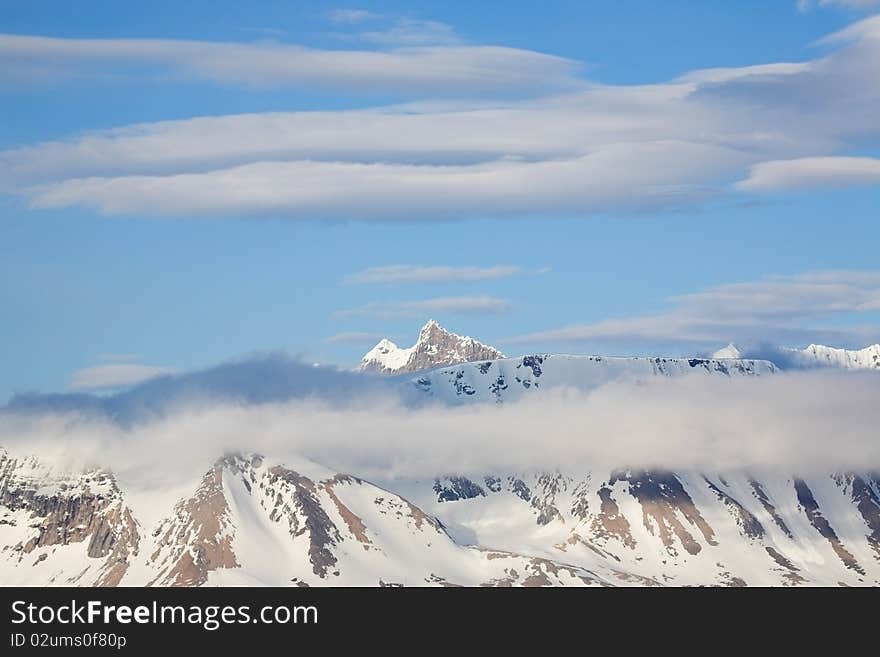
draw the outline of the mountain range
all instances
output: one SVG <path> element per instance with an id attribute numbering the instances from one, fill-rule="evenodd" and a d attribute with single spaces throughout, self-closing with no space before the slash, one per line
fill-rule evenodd
<path id="1" fill-rule="evenodd" d="M 498 349 L 466 336 L 461 336 L 446 329 L 434 320 L 430 320 L 421 328 L 416 344 L 403 349 L 387 338 L 381 340 L 363 356 L 356 370 L 386 374 L 403 374 L 463 363 L 504 359 L 505 355 Z M 803 349 L 783 348 L 779 351 L 786 356 L 785 361 L 801 367 L 833 367 L 845 369 L 880 369 L 880 343 L 858 350 L 850 350 L 814 344 Z M 761 359 L 750 358 L 745 350 L 732 342 L 714 352 L 708 360 L 746 360 L 754 363 Z M 685 359 L 632 358 L 628 359 L 594 356 L 584 358 L 601 358 L 607 363 L 630 361 L 659 361 L 672 362 Z"/>
<path id="2" fill-rule="evenodd" d="M 75 473 L 54 471 L 36 458 L 16 458 L 2 451 L 0 461 L 0 580 L 5 585 L 168 586 L 227 585 L 483 586 L 838 585 L 880 585 L 880 475 L 844 472 L 806 478 L 782 473 L 621 471 L 507 473 L 371 482 L 352 474 L 335 472 L 309 462 L 284 463 L 256 454 L 231 454 L 218 459 L 175 501 L 167 491 L 128 492 L 110 472 L 96 469 Z"/>
<path id="3" fill-rule="evenodd" d="M 133 487 L 100 465 L 82 469 L 59 467 L 40 455 L 0 451 L 0 583 L 8 585 L 163 586 L 234 585 L 475 586 L 880 585 L 880 474 L 872 470 L 804 475 L 772 470 L 714 472 L 564 468 L 551 471 L 443 473 L 428 478 L 400 475 L 375 481 L 357 472 L 340 472 L 305 459 L 276 459 L 272 454 L 236 453 L 221 454 L 178 489 Z M 742 358 L 733 344 L 712 358 L 623 358 L 538 353 L 509 359 L 497 350 L 428 322 L 409 350 L 381 343 L 365 357 L 360 369 L 382 374 L 388 391 L 399 389 L 440 404 L 506 404 L 560 386 L 588 389 L 611 381 L 660 377 L 749 378 L 775 375 L 779 369 L 770 361 Z M 854 353 L 811 346 L 802 353 L 822 364 L 849 368 L 876 367 L 875 347 Z M 553 419 L 535 417 L 535 440 L 540 440 L 542 423 Z"/>

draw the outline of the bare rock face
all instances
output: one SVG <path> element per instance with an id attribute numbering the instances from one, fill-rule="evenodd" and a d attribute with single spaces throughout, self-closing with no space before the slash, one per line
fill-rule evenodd
<path id="1" fill-rule="evenodd" d="M 50 583 L 107 586 L 116 586 L 128 570 L 131 560 L 138 554 L 139 538 L 137 526 L 112 474 L 101 469 L 92 469 L 79 473 L 57 472 L 35 458 L 17 459 L 0 450 L 0 530 L 0 536 L 9 536 L 0 542 L 0 559 L 13 564 L 31 562 L 34 568 L 53 568 Z M 63 559 L 60 554 L 76 554 L 82 566 L 70 571 L 53 567 L 52 563 Z"/>
<path id="2" fill-rule="evenodd" d="M 405 349 L 384 338 L 363 357 L 358 369 L 362 371 L 392 374 L 412 372 L 444 366 L 467 362 L 494 360 L 505 357 L 501 352 L 472 338 L 458 335 L 447 330 L 433 320 L 429 320 L 421 329 L 417 342 L 411 347 Z"/>
<path id="3" fill-rule="evenodd" d="M 156 543 L 149 561 L 157 573 L 149 585 L 178 586 L 196 586 L 204 584 L 207 580 L 209 572 L 221 568 L 235 568 L 239 566 L 231 547 L 232 539 L 230 511 L 223 487 L 224 461 L 220 459 L 205 476 L 192 497 L 178 502 L 171 516 L 162 522 L 155 531 Z"/>

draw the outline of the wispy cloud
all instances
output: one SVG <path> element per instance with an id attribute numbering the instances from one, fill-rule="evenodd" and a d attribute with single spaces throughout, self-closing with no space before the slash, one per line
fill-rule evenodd
<path id="1" fill-rule="evenodd" d="M 328 18 L 337 25 L 355 26 L 361 29 L 335 35 L 348 40 L 354 40 L 389 48 L 400 48 L 460 44 L 462 40 L 451 25 L 443 22 L 375 12 L 359 9 L 338 9 L 329 13 Z M 363 29 L 365 23 L 369 23 L 371 29 Z"/>
<path id="2" fill-rule="evenodd" d="M 366 332 L 341 332 L 325 338 L 325 342 L 333 344 L 349 344 L 354 345 L 373 344 L 386 337 L 388 337 L 382 334 Z"/>
<path id="3" fill-rule="evenodd" d="M 671 309 L 657 314 L 608 319 L 591 323 L 573 325 L 515 337 L 507 341 L 514 343 L 660 343 L 690 345 L 720 345 L 732 340 L 747 344 L 772 343 L 797 346 L 816 341 L 859 346 L 880 338 L 880 325 L 841 324 L 838 320 L 856 318 L 880 311 L 880 271 L 827 271 L 792 276 L 777 276 L 758 281 L 715 286 L 701 292 L 674 297 L 668 300 Z"/>
<path id="4" fill-rule="evenodd" d="M 328 13 L 328 17 L 332 22 L 344 24 L 358 24 L 369 21 L 380 19 L 382 15 L 368 10 L 360 9 L 353 9 L 342 8 L 333 10 Z"/>
<path id="5" fill-rule="evenodd" d="M 321 83 L 344 85 L 347 91 L 402 84 L 424 101 L 370 110 L 279 113 L 200 118 L 132 126 L 0 152 L 0 175 L 5 191 L 21 195 L 35 208 L 85 207 L 112 215 L 281 217 L 296 220 L 353 220 L 402 223 L 479 217 L 556 216 L 581 217 L 602 213 L 629 213 L 685 207 L 732 193 L 748 193 L 780 186 L 795 189 L 813 183 L 864 184 L 874 178 L 871 159 L 846 157 L 880 135 L 880 101 L 875 82 L 880 69 L 880 17 L 860 21 L 822 41 L 828 53 L 811 61 L 695 71 L 665 83 L 643 86 L 588 86 L 575 78 L 573 62 L 541 54 L 505 48 L 456 46 L 399 49 L 385 52 L 315 51 L 293 47 L 115 40 L 77 40 L 0 37 L 0 62 L 19 63 L 49 54 L 52 61 L 114 61 L 143 54 L 173 63 L 177 70 L 244 82 Z M 472 91 L 483 95 L 484 101 L 438 102 L 444 93 L 470 98 Z M 503 89 L 524 91 L 531 100 L 498 100 Z M 560 84 L 583 84 L 559 95 Z"/>
<path id="6" fill-rule="evenodd" d="M 334 314 L 338 317 L 370 316 L 382 319 L 421 317 L 434 313 L 446 313 L 458 315 L 495 315 L 509 312 L 512 308 L 511 303 L 506 300 L 489 296 L 457 296 L 455 297 L 441 297 L 421 300 L 409 301 L 374 302 L 355 308 L 338 311 Z"/>
<path id="7" fill-rule="evenodd" d="M 148 365 L 129 362 L 112 362 L 79 370 L 71 374 L 70 389 L 76 391 L 95 391 L 116 389 L 133 385 L 164 375 L 174 373 L 174 369 L 169 367 Z"/>
<path id="8" fill-rule="evenodd" d="M 863 185 L 880 185 L 880 159 L 865 157 L 834 157 L 828 156 L 774 161 L 759 163 L 751 167 L 749 177 L 736 184 L 739 189 L 749 191 L 779 191 Z"/>
<path id="9" fill-rule="evenodd" d="M 857 10 L 865 11 L 880 7 L 880 0 L 797 0 L 797 8 L 801 11 L 807 11 L 816 6 L 823 7 L 834 7 Z"/>
<path id="10" fill-rule="evenodd" d="M 384 30 L 365 31 L 358 36 L 365 41 L 377 44 L 381 46 L 406 47 L 432 45 L 448 45 L 461 43 L 461 39 L 450 25 L 436 21 L 401 18 L 396 20 L 392 26 Z"/>
<path id="11" fill-rule="evenodd" d="M 461 95 L 471 97 L 534 95 L 536 91 L 569 88 L 576 84 L 576 65 L 569 60 L 527 50 L 490 46 L 439 46 L 435 38 L 428 47 L 411 47 L 422 44 L 409 43 L 407 48 L 395 48 L 390 34 L 384 45 L 389 47 L 384 50 L 324 50 L 274 42 L 220 42 L 160 39 L 81 39 L 9 34 L 0 34 L 0 79 L 6 82 L 51 83 L 53 75 L 82 76 L 109 71 L 132 76 L 130 64 L 138 64 L 142 76 L 144 67 L 154 66 L 152 73 L 164 73 L 173 80 L 205 80 L 221 84 L 258 88 L 286 87 L 328 89 L 343 89 L 348 93 L 374 94 L 396 93 L 415 98 Z M 397 35 L 405 40 L 406 30 Z M 375 41 L 382 41 L 377 31 Z M 411 28 L 412 36 L 419 31 Z"/>
<path id="12" fill-rule="evenodd" d="M 411 283 L 432 283 L 473 281 L 506 278 L 523 272 L 522 267 L 512 266 L 495 266 L 487 267 L 465 266 L 428 266 L 406 265 L 389 265 L 369 268 L 346 277 L 343 282 L 350 284 Z"/>

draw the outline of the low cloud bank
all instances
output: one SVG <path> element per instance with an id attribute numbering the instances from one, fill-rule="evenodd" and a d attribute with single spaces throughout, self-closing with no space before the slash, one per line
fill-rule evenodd
<path id="1" fill-rule="evenodd" d="M 124 424 L 147 421 L 170 413 L 218 404 L 257 404 L 318 397 L 327 403 L 350 402 L 356 398 L 389 394 L 393 379 L 307 364 L 282 352 L 271 352 L 251 356 L 197 371 L 159 376 L 115 394 L 99 395 L 83 393 L 24 393 L 13 396 L 5 407 L 0 407 L 0 413 L 52 414 L 73 413 L 98 416 Z"/>
<path id="2" fill-rule="evenodd" d="M 770 377 L 743 379 L 692 377 L 611 383 L 590 391 L 545 390 L 514 404 L 447 407 L 431 405 L 414 408 L 391 396 L 360 397 L 345 403 L 312 398 L 251 404 L 224 400 L 197 406 L 181 404 L 167 414 L 126 426 L 105 416 L 69 412 L 8 411 L 0 414 L 0 444 L 16 454 L 34 454 L 70 465 L 96 462 L 113 469 L 121 478 L 150 486 L 201 475 L 212 461 L 227 451 L 255 451 L 294 464 L 306 458 L 338 471 L 375 479 L 434 476 L 439 473 L 469 474 L 523 472 L 560 469 L 570 472 L 626 467 L 714 472 L 771 469 L 803 474 L 815 471 L 868 471 L 880 468 L 880 404 L 880 377 L 870 373 L 793 372 Z"/>

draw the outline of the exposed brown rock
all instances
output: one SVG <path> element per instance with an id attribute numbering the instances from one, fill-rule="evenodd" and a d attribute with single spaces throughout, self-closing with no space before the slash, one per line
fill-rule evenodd
<path id="1" fill-rule="evenodd" d="M 467 362 L 489 361 L 505 357 L 500 351 L 470 338 L 452 333 L 430 319 L 421 329 L 416 344 L 412 347 L 405 363 L 395 369 L 389 368 L 383 357 L 392 352 L 398 352 L 401 348 L 387 340 L 382 340 L 369 352 L 364 357 L 359 366 L 359 370 L 389 374 L 410 372 Z"/>
<path id="2" fill-rule="evenodd" d="M 659 537 L 667 552 L 672 556 L 678 556 L 673 536 L 677 537 L 685 551 L 693 555 L 701 552 L 701 546 L 687 530 L 678 517 L 678 512 L 691 524 L 698 528 L 709 545 L 717 545 L 713 531 L 700 513 L 676 476 L 672 473 L 643 471 L 616 474 L 609 483 L 613 484 L 617 480 L 629 481 L 631 492 L 639 502 L 643 511 L 643 521 L 646 529 L 653 534 L 657 530 Z"/>
<path id="3" fill-rule="evenodd" d="M 620 562 L 620 558 L 613 553 L 603 550 L 576 532 L 573 532 L 565 541 L 554 546 L 557 549 L 564 552 L 571 546 L 578 545 L 582 545 L 593 552 L 600 557 L 604 559 L 613 559 Z"/>
<path id="4" fill-rule="evenodd" d="M 795 585 L 800 584 L 806 581 L 803 577 L 798 574 L 799 569 L 780 553 L 777 550 L 770 546 L 766 546 L 765 548 L 767 552 L 774 561 L 786 571 L 783 576 L 790 584 Z"/>
<path id="5" fill-rule="evenodd" d="M 317 490 L 314 481 L 293 471 L 277 465 L 268 470 L 270 485 L 280 482 L 284 483 L 288 494 L 277 502 L 288 519 L 291 536 L 296 537 L 308 533 L 309 543 L 309 558 L 315 574 L 322 578 L 326 577 L 329 570 L 338 562 L 330 548 L 342 541 L 338 529 L 327 515 L 316 496 Z M 291 500 L 293 504 L 292 509 L 286 500 Z"/>
<path id="6" fill-rule="evenodd" d="M 613 575 L 622 581 L 636 583 L 642 586 L 651 587 L 658 587 L 663 585 L 655 579 L 631 573 L 613 570 Z"/>
<path id="7" fill-rule="evenodd" d="M 340 477 L 321 483 L 322 489 L 326 492 L 336 507 L 340 515 L 352 534 L 363 546 L 365 550 L 369 550 L 372 543 L 370 539 L 367 535 L 367 528 L 361 519 L 355 514 L 339 499 L 334 490 L 334 486 L 340 482 Z"/>
<path id="8" fill-rule="evenodd" d="M 546 525 L 556 519 L 563 519 L 556 505 L 556 499 L 560 492 L 566 492 L 571 480 L 557 472 L 552 474 L 545 474 L 538 477 L 531 499 L 531 506 L 538 511 L 537 524 Z"/>
<path id="9" fill-rule="evenodd" d="M 607 486 L 603 486 L 596 492 L 600 499 L 600 510 L 591 523 L 591 531 L 595 537 L 603 539 L 615 539 L 619 541 L 625 546 L 632 549 L 636 547 L 636 542 L 631 533 L 629 522 L 621 512 L 616 502 L 612 496 L 612 490 Z"/>
<path id="10" fill-rule="evenodd" d="M 91 569 L 85 568 L 77 575 L 71 577 L 67 583 L 86 583 L 98 586 L 116 586 L 128 569 L 131 557 L 137 555 L 139 540 L 136 524 L 112 475 L 106 471 L 94 470 L 79 474 L 67 473 L 56 475 L 57 481 L 31 481 L 19 473 L 40 465 L 36 459 L 15 460 L 0 449 L 0 505 L 12 511 L 26 511 L 31 519 L 30 527 L 37 533 L 16 548 L 21 558 L 39 548 L 68 545 L 87 541 L 86 555 L 99 562 L 95 579 L 87 582 L 79 582 Z M 56 490 L 51 495 L 41 492 L 46 484 L 56 485 Z M 45 552 L 34 565 L 46 559 Z"/>
<path id="11" fill-rule="evenodd" d="M 723 563 L 718 562 L 716 565 L 719 569 L 719 585 L 738 588 L 747 587 L 748 585 L 744 579 L 734 575 L 728 570 L 726 568 Z"/>
<path id="12" fill-rule="evenodd" d="M 197 586 L 205 583 L 211 571 L 221 568 L 236 568 L 240 566 L 232 549 L 232 538 L 228 506 L 223 490 L 224 461 L 219 461 L 205 476 L 193 497 L 179 502 L 175 507 L 174 516 L 162 523 L 157 531 L 158 539 L 156 549 L 149 559 L 159 570 L 159 575 L 149 583 L 169 586 Z"/>
<path id="13" fill-rule="evenodd" d="M 461 588 L 463 585 L 451 582 L 442 577 L 432 573 L 427 577 L 425 578 L 425 582 L 429 584 L 436 584 L 442 587 L 457 588 Z"/>

